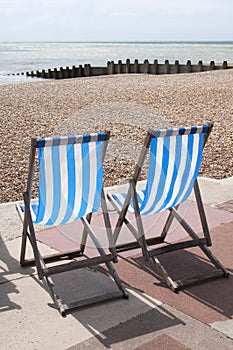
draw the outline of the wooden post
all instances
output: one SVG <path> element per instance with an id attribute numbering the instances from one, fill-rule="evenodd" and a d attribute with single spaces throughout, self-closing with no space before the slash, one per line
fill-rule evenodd
<path id="1" fill-rule="evenodd" d="M 227 69 L 228 67 L 227 61 L 223 61 L 222 68 L 223 69 Z"/>
<path id="2" fill-rule="evenodd" d="M 135 59 L 134 66 L 134 71 L 135 73 L 139 73 L 139 64 L 138 59 Z"/>
<path id="3" fill-rule="evenodd" d="M 186 63 L 187 67 L 186 65 L 186 71 L 187 73 L 191 73 L 192 72 L 192 68 L 191 61 L 189 60 L 187 60 L 187 65 Z"/>
<path id="4" fill-rule="evenodd" d="M 126 74 L 130 73 L 130 59 L 127 59 L 126 62 Z"/>
<path id="5" fill-rule="evenodd" d="M 202 61 L 199 61 L 198 64 L 198 72 L 202 72 L 203 70 L 203 65 Z"/>
<path id="6" fill-rule="evenodd" d="M 118 64 L 117 69 L 118 74 L 121 74 L 122 72 L 122 61 L 120 60 L 118 60 Z"/>
<path id="7" fill-rule="evenodd" d="M 144 59 L 144 72 L 145 74 L 149 74 L 149 62 L 147 58 L 145 61 Z"/>
<path id="8" fill-rule="evenodd" d="M 210 63 L 210 70 L 214 70 L 215 68 L 215 63 L 216 62 L 212 61 Z"/>
<path id="9" fill-rule="evenodd" d="M 37 69 L 36 73 L 36 77 L 40 77 L 40 73 Z"/>
<path id="10" fill-rule="evenodd" d="M 26 76 L 30 76 L 30 73 L 28 72 L 26 72 Z M 8 75 L 9 75 L 9 74 L 8 73 Z"/>
<path id="11" fill-rule="evenodd" d="M 108 73 L 108 74 L 112 75 L 110 74 L 114 74 L 114 61 L 110 61 L 112 62 L 108 61 L 107 65 L 107 69 Z"/>
<path id="12" fill-rule="evenodd" d="M 41 77 L 44 78 L 46 78 L 45 71 L 46 70 L 42 69 Z"/>
<path id="13" fill-rule="evenodd" d="M 83 69 L 82 65 L 79 65 L 78 70 L 78 77 L 82 77 L 83 75 Z"/>
<path id="14" fill-rule="evenodd" d="M 58 73 L 57 68 L 54 68 L 54 79 L 58 79 L 59 77 L 58 78 Z"/>
<path id="15" fill-rule="evenodd" d="M 59 75 L 59 79 L 63 79 L 64 77 L 64 72 L 63 67 L 60 67 L 59 73 L 58 77 Z"/>
<path id="16" fill-rule="evenodd" d="M 170 67 L 169 60 L 165 60 L 165 74 L 170 74 Z"/>
<path id="17" fill-rule="evenodd" d="M 33 71 L 31 71 L 31 77 L 34 77 L 35 75 Z"/>
<path id="18" fill-rule="evenodd" d="M 175 60 L 175 72 L 173 73 L 180 73 L 180 69 L 179 60 Z"/>
<path id="19" fill-rule="evenodd" d="M 70 73 L 71 77 L 71 78 L 75 78 L 76 76 L 76 69 L 75 65 L 73 65 L 71 71 L 71 75 Z"/>
<path id="20" fill-rule="evenodd" d="M 68 66 L 66 66 L 66 68 L 64 72 L 64 78 L 66 78 L 66 79 L 70 77 L 70 73 L 69 75 L 70 71 Z"/>
<path id="21" fill-rule="evenodd" d="M 154 66 L 154 74 L 158 74 L 158 61 L 159 60 L 155 59 L 153 64 Z"/>
<path id="22" fill-rule="evenodd" d="M 91 76 L 91 65 L 89 64 L 85 64 L 84 67 L 84 76 Z"/>

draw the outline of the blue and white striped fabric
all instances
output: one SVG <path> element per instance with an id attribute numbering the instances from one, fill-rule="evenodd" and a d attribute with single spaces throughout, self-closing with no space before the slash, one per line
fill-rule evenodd
<path id="1" fill-rule="evenodd" d="M 78 136 L 61 137 L 42 139 L 38 139 L 36 144 L 39 154 L 39 201 L 38 205 L 31 205 L 32 211 L 32 218 L 35 223 L 39 223 L 43 225 L 56 225 L 65 224 L 71 222 L 80 218 L 91 212 L 98 211 L 100 204 L 103 178 L 102 157 L 102 149 L 103 143 L 106 139 L 106 133 L 97 133 Z"/>
<path id="2" fill-rule="evenodd" d="M 153 136 L 150 145 L 150 159 L 147 182 L 145 190 L 141 191 L 137 191 L 137 197 L 141 215 L 146 215 L 160 212 L 173 207 L 187 199 L 191 192 L 195 181 L 198 175 L 200 166 L 201 165 L 204 134 L 208 132 L 208 125 L 201 127 L 196 127 L 176 129 L 157 130 L 152 132 Z M 120 206 L 123 206 L 127 194 L 114 194 L 113 197 Z M 133 205 L 131 201 L 128 211 L 134 213 Z"/>

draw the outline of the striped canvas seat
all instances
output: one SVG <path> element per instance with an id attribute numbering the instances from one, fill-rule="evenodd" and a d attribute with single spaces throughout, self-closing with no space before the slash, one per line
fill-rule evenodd
<path id="1" fill-rule="evenodd" d="M 50 292 L 55 304 L 62 315 L 65 316 L 67 310 L 81 306 L 95 303 L 102 300 L 120 297 L 128 297 L 117 274 L 113 267 L 112 263 L 117 261 L 116 253 L 113 243 L 112 233 L 103 186 L 103 162 L 110 134 L 108 131 L 99 133 L 72 136 L 32 139 L 27 187 L 24 197 L 24 205 L 17 209 L 20 213 L 24 212 L 23 221 L 23 231 L 20 262 L 22 266 L 36 264 L 38 274 L 40 279 L 46 278 Z M 85 267 L 95 266 L 104 262 L 118 288 L 117 293 L 106 293 L 106 295 L 75 302 L 68 305 L 63 303 L 55 290 L 51 275 Z M 36 239 L 34 224 L 41 224 L 47 226 L 64 225 L 80 219 L 83 225 L 83 231 L 79 249 L 57 253 L 47 256 L 41 255 Z M 108 243 L 108 253 L 101 245 L 91 225 L 91 218 L 93 213 L 97 212 L 101 205 Z M 32 186 L 36 151 L 38 154 L 38 171 L 39 175 L 38 202 L 31 201 Z M 78 260 L 77 258 L 84 255 L 84 251 L 88 235 L 99 253 L 99 256 Z M 26 259 L 26 244 L 28 237 L 34 251 L 34 259 Z M 46 266 L 46 262 L 59 261 L 55 266 Z M 77 259 L 69 263 L 64 263 L 64 259 L 68 261 L 73 258 Z"/>
<path id="2" fill-rule="evenodd" d="M 133 235 L 136 242 L 130 242 L 115 246 L 118 252 L 141 247 L 142 252 L 146 259 L 151 258 L 155 266 L 156 270 L 165 280 L 168 285 L 174 292 L 185 286 L 198 281 L 204 280 L 218 276 L 228 276 L 228 272 L 210 251 L 208 247 L 211 243 L 210 235 L 198 185 L 197 179 L 202 159 L 203 149 L 213 125 L 209 123 L 199 127 L 195 126 L 184 128 L 179 128 L 160 130 L 155 130 L 149 129 L 132 179 L 127 193 L 121 193 L 109 194 L 108 197 L 112 204 L 119 214 L 119 218 L 114 231 L 114 240 L 116 244 L 123 224 L 126 224 L 128 228 Z M 217 267 L 217 271 L 212 271 L 209 275 L 199 276 L 190 279 L 184 280 L 173 281 L 158 259 L 157 255 L 170 252 L 175 250 L 189 248 L 195 246 L 199 246 L 213 264 Z M 194 191 L 203 230 L 204 238 L 202 238 L 194 231 L 186 220 L 182 217 L 178 211 L 179 205 L 183 202 L 187 200 L 193 189 Z M 162 212 L 168 210 L 169 215 L 160 236 L 152 237 L 146 237 L 142 217 Z M 174 219 L 181 225 L 191 239 L 173 244 L 166 244 L 165 238 L 169 234 L 169 230 Z M 148 152 L 150 153 L 149 167 L 146 184 L 144 190 L 136 191 L 137 183 Z M 131 222 L 127 213 L 134 214 L 135 218 L 135 223 Z M 148 247 L 158 244 L 165 243 L 162 247 L 151 249 Z"/>
<path id="3" fill-rule="evenodd" d="M 208 127 L 198 127 L 174 129 L 169 129 L 161 131 L 154 131 L 150 145 L 150 161 L 146 189 L 137 192 L 137 199 L 141 215 L 154 214 L 173 207 L 185 201 L 191 193 L 193 186 L 198 174 L 202 158 L 202 153 L 204 133 L 208 131 Z M 113 194 L 113 198 L 122 207 L 126 197 L 126 193 Z M 130 213 L 134 213 L 134 208 L 131 200 L 128 210 Z"/>
<path id="4" fill-rule="evenodd" d="M 33 205 L 33 212 L 36 216 L 34 223 L 46 225 L 57 225 L 69 223 L 99 209 L 101 194 L 103 177 L 102 156 L 102 144 L 106 138 L 104 132 L 99 134 L 79 136 L 80 137 L 64 137 L 48 139 L 39 139 L 37 143 L 39 162 L 39 201 L 38 206 Z"/>

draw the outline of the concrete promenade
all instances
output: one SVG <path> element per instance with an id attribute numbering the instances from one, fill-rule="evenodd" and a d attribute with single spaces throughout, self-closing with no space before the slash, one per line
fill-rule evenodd
<path id="1" fill-rule="evenodd" d="M 34 267 L 21 268 L 19 262 L 22 224 L 15 208 L 15 203 L 0 204 L 0 221 L 1 225 L 0 240 L 0 349 L 43 350 L 125 349 L 130 350 L 175 349 L 210 350 L 233 349 L 233 179 L 215 180 L 200 178 L 200 185 L 213 243 L 211 250 L 230 272 L 229 278 L 222 278 L 188 288 L 177 294 L 168 289 L 160 278 L 154 271 L 150 262 L 145 263 L 139 250 L 135 250 L 120 254 L 118 263 L 114 265 L 129 294 L 129 300 L 121 299 L 74 311 L 62 318 L 54 306 L 46 286 L 38 280 Z M 99 270 L 85 269 L 55 276 L 54 280 L 59 288 L 59 293 L 65 301 L 73 300 L 78 293 L 80 299 L 94 293 L 98 294 L 107 291 L 115 290 L 115 286 L 109 278 Z M 178 251 L 161 256 L 161 260 L 174 277 L 182 278 L 186 275 L 209 271 L 210 266 L 198 248 L 193 248 L 186 251 Z M 57 229 L 41 230 L 37 235 L 43 253 L 75 247 L 77 243 L 72 235 L 74 230 L 64 231 Z M 192 201 L 184 208 L 186 219 L 190 218 L 195 229 L 201 233 Z M 175 226 L 171 235 L 171 241 L 183 236 Z M 112 213 L 111 218 L 114 223 L 116 213 Z M 160 225 L 158 220 L 156 228 Z"/>

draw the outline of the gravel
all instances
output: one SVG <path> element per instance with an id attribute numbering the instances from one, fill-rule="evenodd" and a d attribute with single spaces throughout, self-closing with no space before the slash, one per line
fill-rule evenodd
<path id="1" fill-rule="evenodd" d="M 31 136 L 44 137 L 55 135 L 77 134 L 96 131 L 111 130 L 111 135 L 105 165 L 105 185 L 112 185 L 125 181 L 131 177 L 148 126 L 153 128 L 180 127 L 195 125 L 201 125 L 207 120 L 214 122 L 214 127 L 204 151 L 203 162 L 200 175 L 218 179 L 233 176 L 233 152 L 232 148 L 233 132 L 233 69 L 226 70 L 189 74 L 167 75 L 118 75 L 60 80 L 50 80 L 41 82 L 10 85 L 1 85 L 0 90 L 1 147 L 1 166 L 0 181 L 1 185 L 0 202 L 20 200 L 26 184 Z M 146 177 L 143 171 L 142 178 Z M 33 195 L 37 195 L 34 189 Z"/>

